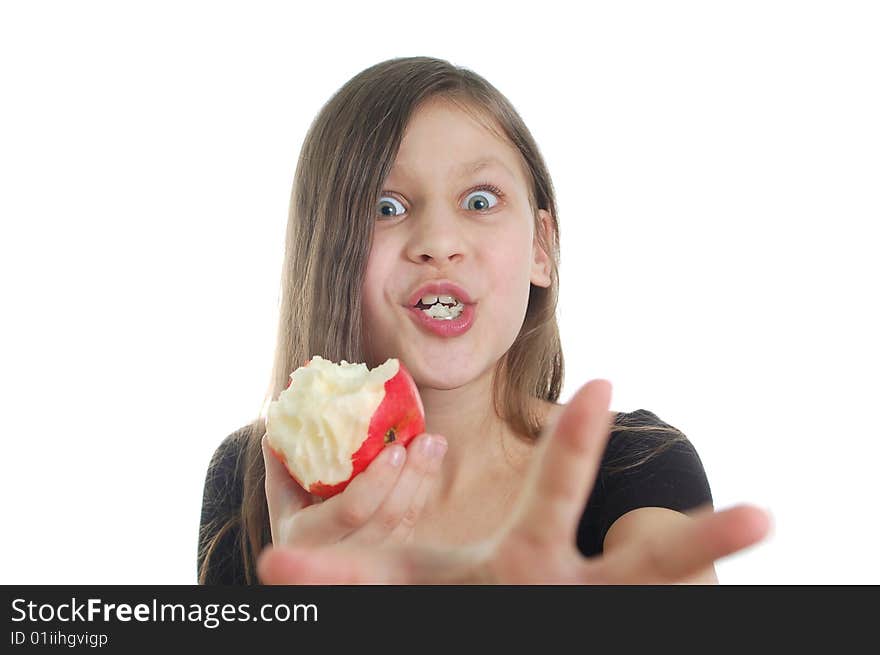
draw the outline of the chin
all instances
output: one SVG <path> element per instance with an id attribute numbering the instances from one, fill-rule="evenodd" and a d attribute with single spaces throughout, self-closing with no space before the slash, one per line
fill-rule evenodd
<path id="1" fill-rule="evenodd" d="M 490 373 L 494 367 L 494 363 L 488 363 L 484 367 L 471 356 L 464 366 L 448 365 L 444 368 L 428 359 L 417 357 L 413 359 L 401 359 L 414 379 L 419 389 L 450 390 L 461 388 Z"/>

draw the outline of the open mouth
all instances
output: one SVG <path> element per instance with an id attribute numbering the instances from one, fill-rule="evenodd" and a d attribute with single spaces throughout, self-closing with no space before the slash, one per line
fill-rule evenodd
<path id="1" fill-rule="evenodd" d="M 464 310 L 464 304 L 453 296 L 426 296 L 419 300 L 415 307 L 429 317 L 438 320 L 453 320 L 461 315 Z"/>
<path id="2" fill-rule="evenodd" d="M 457 303 L 451 306 L 441 303 L 435 303 L 426 307 L 424 303 L 420 303 L 415 306 L 411 306 L 407 308 L 410 315 L 418 326 L 431 335 L 443 337 L 457 337 L 469 331 L 475 321 L 476 313 L 476 304 L 469 304 Z"/>

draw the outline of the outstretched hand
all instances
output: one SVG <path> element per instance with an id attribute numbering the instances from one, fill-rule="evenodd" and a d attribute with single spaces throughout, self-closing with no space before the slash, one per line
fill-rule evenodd
<path id="1" fill-rule="evenodd" d="M 398 545 L 364 549 L 341 543 L 315 548 L 267 547 L 258 558 L 257 571 L 261 582 L 269 584 L 663 584 L 681 582 L 713 565 L 714 561 L 759 542 L 769 533 L 770 517 L 755 506 L 741 505 L 717 513 L 710 508 L 691 514 L 691 518 L 664 532 L 663 539 L 643 540 L 594 558 L 584 558 L 576 548 L 576 529 L 598 471 L 611 428 L 610 400 L 611 384 L 604 380 L 594 380 L 583 386 L 565 407 L 555 425 L 547 425 L 532 460 L 525 486 L 509 519 L 492 538 L 468 547 L 437 547 Z"/>

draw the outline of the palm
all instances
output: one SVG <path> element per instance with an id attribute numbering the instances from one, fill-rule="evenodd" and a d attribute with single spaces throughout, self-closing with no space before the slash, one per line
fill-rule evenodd
<path id="1" fill-rule="evenodd" d="M 341 544 L 317 549 L 268 548 L 261 554 L 257 568 L 262 581 L 271 584 L 583 584 L 657 584 L 677 582 L 702 570 L 718 559 L 759 541 L 768 531 L 767 516 L 757 508 L 742 505 L 722 512 L 703 511 L 657 540 L 642 542 L 596 558 L 582 558 L 575 545 L 576 528 L 586 499 L 592 488 L 610 430 L 609 415 L 610 383 L 597 379 L 582 387 L 541 440 L 520 501 L 504 527 L 491 539 L 476 545 L 458 548 L 433 548 L 422 546 L 395 546 L 366 551 Z"/>

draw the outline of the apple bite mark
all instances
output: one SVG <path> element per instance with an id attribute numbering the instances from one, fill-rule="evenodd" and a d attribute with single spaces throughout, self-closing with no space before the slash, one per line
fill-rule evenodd
<path id="1" fill-rule="evenodd" d="M 294 371 L 287 389 L 269 406 L 267 414 L 267 442 L 299 485 L 325 499 L 340 492 L 389 444 L 398 443 L 405 446 L 425 429 L 424 408 L 414 381 L 399 359 L 391 358 L 370 371 L 365 364 L 353 364 L 343 360 L 338 364 L 316 355 L 308 362 Z"/>

